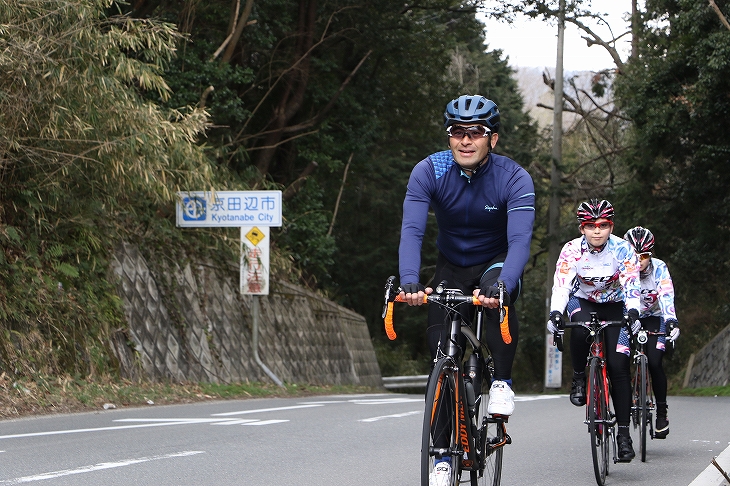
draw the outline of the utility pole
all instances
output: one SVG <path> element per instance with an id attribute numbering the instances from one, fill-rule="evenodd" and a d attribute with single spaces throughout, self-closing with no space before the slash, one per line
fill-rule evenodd
<path id="1" fill-rule="evenodd" d="M 549 313 L 549 305 L 556 262 L 559 255 L 560 209 L 560 191 L 561 175 L 560 166 L 562 162 L 563 114 L 563 68 L 565 0 L 560 0 L 559 7 L 556 66 L 554 84 L 554 107 L 550 195 L 548 214 L 548 246 L 546 292 L 546 320 Z M 561 384 L 562 357 L 550 343 L 551 337 L 546 338 L 546 364 L 545 387 L 552 387 L 559 388 Z"/>

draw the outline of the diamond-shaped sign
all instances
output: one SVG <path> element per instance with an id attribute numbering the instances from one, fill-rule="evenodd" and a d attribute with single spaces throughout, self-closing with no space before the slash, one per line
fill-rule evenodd
<path id="1" fill-rule="evenodd" d="M 253 227 L 250 231 L 246 233 L 246 237 L 254 246 L 258 246 L 259 243 L 263 240 L 265 236 L 261 230 L 257 227 Z"/>

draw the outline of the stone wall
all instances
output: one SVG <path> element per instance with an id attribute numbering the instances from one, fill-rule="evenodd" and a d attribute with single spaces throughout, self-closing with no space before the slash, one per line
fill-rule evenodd
<path id="1" fill-rule="evenodd" d="M 161 275 L 154 275 L 146 261 L 133 245 L 124 243 L 117 249 L 112 267 L 117 277 L 128 328 L 117 330 L 111 339 L 123 376 L 134 377 L 143 374 L 153 379 L 221 382 L 271 381 L 256 362 L 252 350 L 252 298 L 259 298 L 258 353 L 262 362 L 283 382 L 324 385 L 349 384 L 381 386 L 382 380 L 367 326 L 363 317 L 308 290 L 285 282 L 272 282 L 269 296 L 241 296 L 238 290 L 238 268 L 221 269 L 205 263 L 165 269 Z"/>
<path id="2" fill-rule="evenodd" d="M 730 379 L 730 324 L 725 329 L 719 332 L 712 340 L 696 353 L 689 361 L 686 382 L 686 386 L 693 388 L 717 386 L 726 386 Z"/>

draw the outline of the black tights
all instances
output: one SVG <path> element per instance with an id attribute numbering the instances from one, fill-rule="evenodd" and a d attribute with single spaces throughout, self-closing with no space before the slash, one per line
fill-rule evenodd
<path id="1" fill-rule="evenodd" d="M 656 348 L 658 336 L 649 336 L 646 345 L 645 352 L 647 356 L 648 366 L 651 377 L 653 391 L 657 402 L 660 403 L 666 403 L 667 397 L 667 379 L 663 367 L 663 359 L 665 352 Z M 662 320 L 658 317 L 647 317 L 641 319 L 642 327 L 648 331 L 659 332 Z"/>
<path id="2" fill-rule="evenodd" d="M 485 309 L 484 315 L 485 319 L 482 338 L 490 350 L 494 363 L 494 378 L 500 380 L 507 380 L 511 379 L 512 366 L 517 347 L 519 327 L 517 313 L 510 308 L 509 317 L 509 331 L 513 341 L 509 344 L 504 344 L 500 330 L 497 309 Z M 471 295 L 472 291 L 480 286 L 480 280 L 492 285 L 497 282 L 506 254 L 500 255 L 488 263 L 472 267 L 458 267 L 451 264 L 439 253 L 433 282 L 433 286 L 438 285 L 441 281 L 446 280 L 448 288 L 458 288 L 467 295 Z M 429 305 L 428 312 L 428 320 L 429 326 L 427 332 L 432 361 L 435 357 L 439 342 L 445 343 L 449 324 L 444 324 L 445 312 L 443 308 L 437 305 Z M 473 314 L 472 304 L 465 304 L 458 308 L 468 321 Z M 519 287 L 510 295 L 512 306 L 519 296 Z M 465 342 L 459 343 L 463 347 Z"/>
<path id="3" fill-rule="evenodd" d="M 630 357 L 617 351 L 616 350 L 621 327 L 609 327 L 604 330 L 603 346 L 611 388 L 610 392 L 614 405 L 618 426 L 628 426 L 630 420 L 631 392 Z M 597 303 L 578 298 L 579 307 L 570 314 L 570 321 L 590 321 L 590 312 L 597 312 L 599 320 L 614 321 L 623 320 L 624 302 Z M 588 357 L 592 340 L 586 330 L 581 328 L 572 328 L 570 342 L 571 356 L 574 373 L 585 373 Z"/>

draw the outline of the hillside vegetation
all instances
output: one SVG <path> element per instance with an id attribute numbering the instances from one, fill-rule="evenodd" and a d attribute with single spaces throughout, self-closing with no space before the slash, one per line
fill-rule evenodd
<path id="1" fill-rule="evenodd" d="M 525 271 L 525 291 L 517 308 L 522 326 L 514 379 L 522 390 L 542 388 L 548 235 L 547 222 L 551 164 L 551 132 L 531 121 L 513 73 L 500 51 L 483 50 L 489 34 L 476 19 L 477 9 L 495 7 L 488 1 L 425 0 L 406 5 L 385 0 L 317 2 L 313 0 L 223 1 L 8 0 L 0 5 L 0 373 L 11 379 L 114 379 L 118 368 L 108 343 L 110 331 L 126 326 L 108 264 L 118 242 L 131 240 L 153 263 L 197 257 L 237 261 L 238 229 L 181 230 L 174 225 L 175 193 L 180 190 L 282 189 L 285 225 L 273 231 L 273 275 L 309 287 L 366 316 L 384 373 L 427 371 L 424 315 L 416 311 L 399 314 L 399 342 L 386 341 L 379 320 L 384 279 L 396 272 L 401 205 L 410 168 L 429 153 L 446 148 L 441 115 L 447 101 L 463 93 L 479 93 L 497 101 L 503 116 L 498 151 L 520 162 L 534 177 L 538 205 L 531 260 Z M 576 114 L 564 141 L 559 197 L 561 204 L 558 237 L 562 242 L 577 236 L 573 213 L 577 203 L 588 197 L 608 197 L 617 208 L 617 235 L 638 223 L 649 227 L 657 237 L 656 255 L 667 261 L 674 276 L 682 338 L 669 373 L 679 373 L 690 355 L 727 324 L 728 206 L 730 135 L 724 127 L 730 108 L 730 33 L 708 5 L 651 0 L 642 8 L 633 57 L 592 77 L 590 85 L 566 84 L 565 107 Z M 506 15 L 508 7 L 551 19 L 550 1 L 500 2 L 493 15 Z M 435 259 L 433 224 L 427 230 L 422 280 L 429 280 Z M 569 18 L 579 21 L 586 5 L 575 0 Z"/>

